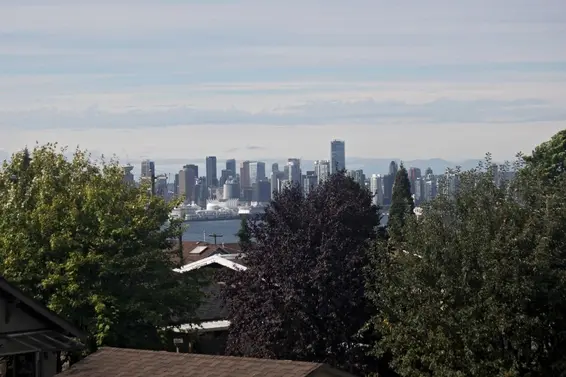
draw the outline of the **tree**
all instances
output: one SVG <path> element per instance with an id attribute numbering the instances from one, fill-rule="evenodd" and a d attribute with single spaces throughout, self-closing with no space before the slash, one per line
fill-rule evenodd
<path id="1" fill-rule="evenodd" d="M 389 236 L 393 244 L 399 244 L 403 239 L 403 229 L 408 218 L 413 216 L 414 204 L 413 198 L 411 193 L 411 189 L 407 171 L 402 162 L 395 178 L 392 195 L 392 200 L 389 212 L 388 225 L 388 230 Z"/>
<path id="2" fill-rule="evenodd" d="M 485 166 L 473 171 L 457 173 L 459 186 L 453 197 L 443 194 L 426 204 L 419 219 L 412 218 L 406 225 L 405 251 L 390 251 L 384 243 L 378 242 L 372 256 L 372 275 L 368 282 L 368 294 L 379 311 L 370 323 L 382 338 L 374 346 L 374 355 L 390 353 L 394 369 L 403 376 L 451 377 L 456 376 L 566 376 L 566 270 L 565 266 L 566 254 L 566 173 L 556 177 L 556 185 L 550 186 L 534 175 L 521 176 L 515 181 L 499 186 L 494 183 L 490 160 Z"/>
<path id="3" fill-rule="evenodd" d="M 540 175 L 546 180 L 551 180 L 562 174 L 566 173 L 566 128 L 556 134 L 548 141 L 541 144 L 536 147 L 531 156 L 526 156 L 524 157 L 526 164 L 525 173 L 534 174 L 532 170 L 538 170 Z"/>
<path id="4" fill-rule="evenodd" d="M 363 270 L 367 263 L 366 248 L 375 237 L 379 221 L 377 207 L 372 204 L 371 194 L 343 173 L 336 173 L 306 196 L 298 185 L 286 189 L 275 197 L 261 218 L 249 222 L 250 233 L 255 242 L 245 249 L 246 256 L 243 261 L 248 270 L 232 275 L 226 282 L 225 296 L 231 324 L 227 351 L 232 355 L 325 362 L 348 370 L 359 370 L 364 362 L 365 352 L 357 335 L 370 315 L 370 308 L 364 296 L 364 283 Z"/>
<path id="5" fill-rule="evenodd" d="M 189 273 L 183 275 L 172 272 L 174 265 L 168 253 L 181 228 L 181 224 L 173 221 L 166 227 L 172 205 L 166 204 L 161 198 L 148 196 L 147 187 L 136 188 L 123 183 L 123 171 L 116 161 L 92 161 L 84 151 L 76 150 L 71 160 L 64 157 L 65 150 L 53 144 L 35 147 L 30 156 L 27 150 L 13 155 L 11 160 L 4 162 L 0 171 L 0 195 L 3 199 L 0 205 L 0 274 L 65 318 L 86 330 L 91 335 L 88 346 L 90 351 L 101 345 L 138 348 L 161 348 L 161 329 L 175 321 L 190 320 L 198 303 L 198 288 Z"/>
<path id="6" fill-rule="evenodd" d="M 244 216 L 242 216 L 241 221 L 240 228 L 236 235 L 237 236 L 239 241 L 238 242 L 241 250 L 243 250 L 247 249 L 251 245 L 251 241 L 250 228 L 248 224 L 248 217 Z"/>

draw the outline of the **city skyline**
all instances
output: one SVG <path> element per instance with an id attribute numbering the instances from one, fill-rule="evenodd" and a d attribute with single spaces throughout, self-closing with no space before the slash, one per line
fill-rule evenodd
<path id="1" fill-rule="evenodd" d="M 322 9 L 320 0 L 266 2 L 256 0 L 212 1 L 105 0 L 91 4 L 67 0 L 25 0 L 17 2 L 0 0 L 0 148 L 10 153 L 27 145 L 57 141 L 72 148 L 77 145 L 97 153 L 116 154 L 124 160 L 193 158 L 210 155 L 248 159 L 299 157 L 315 160 L 326 153 L 328 139 L 348 139 L 348 149 L 358 158 L 381 157 L 471 159 L 490 151 L 497 160 L 511 159 L 517 151 L 527 152 L 566 125 L 566 51 L 562 35 L 566 34 L 566 4 L 560 0 L 428 1 L 379 2 L 364 0 L 349 2 L 326 1 Z"/>

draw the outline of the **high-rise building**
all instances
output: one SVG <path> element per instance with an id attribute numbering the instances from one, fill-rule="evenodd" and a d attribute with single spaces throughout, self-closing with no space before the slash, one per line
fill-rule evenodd
<path id="1" fill-rule="evenodd" d="M 193 198 L 194 196 L 194 203 L 203 208 L 207 207 L 206 206 L 206 202 L 209 197 L 209 189 L 207 186 L 207 178 L 205 177 L 199 177 L 197 183 L 194 187 Z"/>
<path id="2" fill-rule="evenodd" d="M 362 187 L 365 187 L 365 176 L 363 172 L 363 170 L 352 170 L 348 172 L 348 174 L 349 176 Z"/>
<path id="3" fill-rule="evenodd" d="M 266 178 L 265 166 L 265 162 L 256 161 L 252 161 L 254 162 L 249 162 L 249 172 L 250 182 L 252 185 L 257 182 Z"/>
<path id="4" fill-rule="evenodd" d="M 240 185 L 242 190 L 245 188 L 251 187 L 250 172 L 250 161 L 244 161 L 240 163 Z"/>
<path id="5" fill-rule="evenodd" d="M 395 178 L 395 176 L 390 174 L 386 174 L 388 175 L 383 176 L 382 180 L 383 182 L 383 205 L 391 205 L 393 187 Z"/>
<path id="6" fill-rule="evenodd" d="M 314 167 L 315 175 L 316 175 L 319 182 L 324 181 L 330 176 L 331 172 L 331 162 L 328 160 L 317 160 L 315 161 L 314 162 Z"/>
<path id="7" fill-rule="evenodd" d="M 226 160 L 226 170 L 231 171 L 233 174 L 235 176 L 237 172 L 236 169 L 236 160 L 234 159 L 230 159 Z"/>
<path id="8" fill-rule="evenodd" d="M 300 159 L 293 158 L 289 158 L 287 164 L 289 173 L 288 174 L 288 181 L 289 181 L 291 185 L 299 184 L 300 186 L 301 182 L 301 174 Z"/>
<path id="9" fill-rule="evenodd" d="M 272 166 L 272 170 L 270 171 L 277 173 L 279 172 L 279 164 L 277 163 L 273 163 Z"/>
<path id="10" fill-rule="evenodd" d="M 410 186 L 411 194 L 415 195 L 420 191 L 419 189 L 418 182 L 420 181 L 421 175 L 421 170 L 418 168 L 410 167 L 408 173 L 408 177 L 410 182 Z"/>
<path id="11" fill-rule="evenodd" d="M 123 179 L 125 183 L 134 185 L 133 184 L 135 183 L 134 179 L 134 175 L 132 174 L 133 166 L 132 166 L 129 164 L 123 167 L 124 174 L 124 178 Z"/>
<path id="12" fill-rule="evenodd" d="M 389 174 L 395 177 L 398 171 L 398 166 L 396 162 L 395 161 L 391 161 L 389 167 Z"/>
<path id="13" fill-rule="evenodd" d="M 278 193 L 279 193 L 279 188 L 280 184 L 279 175 L 277 172 L 272 172 L 270 176 L 270 181 L 271 199 L 274 199 L 275 194 Z"/>
<path id="14" fill-rule="evenodd" d="M 253 188 L 252 201 L 262 203 L 266 203 L 270 201 L 271 197 L 271 183 L 267 180 L 263 179 L 253 183 Z"/>
<path id="15" fill-rule="evenodd" d="M 376 205 L 383 205 L 383 195 L 382 180 L 381 176 L 377 174 L 373 174 L 371 177 L 370 182 L 370 191 L 373 196 L 373 203 Z"/>
<path id="16" fill-rule="evenodd" d="M 163 175 L 163 174 L 156 177 L 155 184 L 156 195 L 160 196 L 167 200 L 169 199 L 168 180 L 168 179 L 167 175 Z"/>
<path id="17" fill-rule="evenodd" d="M 195 177 L 198 178 L 199 176 L 199 167 L 197 165 L 193 164 L 187 164 L 188 168 L 193 170 Z"/>
<path id="18" fill-rule="evenodd" d="M 190 203 L 194 201 L 194 188 L 196 183 L 197 177 L 195 169 L 192 166 L 194 165 L 185 165 L 179 173 L 179 186 L 178 195 L 184 198 L 186 203 Z"/>
<path id="19" fill-rule="evenodd" d="M 145 160 L 141 162 L 141 171 L 140 178 L 150 178 L 152 175 L 152 171 L 154 175 L 155 173 L 155 163 L 149 160 Z"/>
<path id="20" fill-rule="evenodd" d="M 223 199 L 227 200 L 230 199 L 236 199 L 240 197 L 240 190 L 239 185 L 236 181 L 232 180 L 228 180 L 223 186 Z"/>
<path id="21" fill-rule="evenodd" d="M 331 173 L 333 174 L 339 171 L 346 169 L 345 154 L 345 142 L 340 140 L 332 140 L 331 143 Z"/>
<path id="22" fill-rule="evenodd" d="M 307 171 L 305 175 L 303 175 L 302 180 L 302 184 L 305 195 L 307 195 L 318 186 L 318 178 L 314 170 L 312 171 Z"/>
<path id="23" fill-rule="evenodd" d="M 178 197 L 179 195 L 179 182 L 180 178 L 179 177 L 179 173 L 176 173 L 174 179 L 174 193 L 175 197 Z"/>
<path id="24" fill-rule="evenodd" d="M 207 156 L 206 159 L 206 183 L 207 187 L 217 187 L 218 185 L 217 172 L 217 160 L 216 156 Z"/>

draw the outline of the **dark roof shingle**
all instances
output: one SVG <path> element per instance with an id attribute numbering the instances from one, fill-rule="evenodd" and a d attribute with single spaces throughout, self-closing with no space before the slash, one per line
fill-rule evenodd
<path id="1" fill-rule="evenodd" d="M 236 254 L 241 252 L 239 245 L 236 243 L 218 244 L 216 245 L 200 241 L 183 241 L 183 264 L 194 262 L 216 254 Z M 173 244 L 171 251 L 171 258 L 174 263 L 179 263 L 178 250 L 178 242 Z M 198 246 L 206 247 L 201 253 L 195 254 L 190 253 Z"/>
<path id="2" fill-rule="evenodd" d="M 324 364 L 302 362 L 219 356 L 127 349 L 104 347 L 59 375 L 63 377 L 106 377 L 110 376 L 133 377 L 197 377 L 306 377 L 323 368 L 329 368 Z M 340 375 L 348 375 L 341 371 Z"/>

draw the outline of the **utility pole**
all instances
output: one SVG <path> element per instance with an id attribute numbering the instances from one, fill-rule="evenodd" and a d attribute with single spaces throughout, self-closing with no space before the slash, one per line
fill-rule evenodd
<path id="1" fill-rule="evenodd" d="M 217 238 L 219 238 L 223 237 L 223 235 L 214 233 L 208 236 L 214 238 L 214 244 L 217 245 Z"/>

